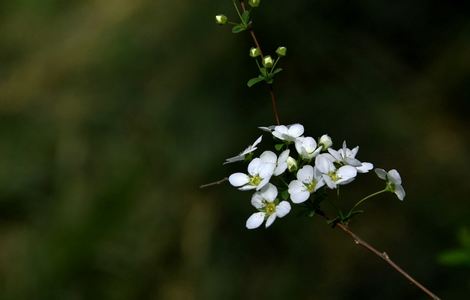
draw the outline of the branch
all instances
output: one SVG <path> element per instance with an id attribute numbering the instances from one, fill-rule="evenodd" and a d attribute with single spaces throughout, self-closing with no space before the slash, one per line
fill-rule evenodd
<path id="1" fill-rule="evenodd" d="M 272 108 L 273 112 L 277 125 L 280 125 L 280 120 L 278 112 L 276 98 L 274 93 L 273 90 L 272 84 L 268 84 L 269 86 L 269 91 L 271 98 Z M 253 29 L 252 25 L 250 25 L 249 30 L 249 32 L 256 47 L 259 49 L 261 58 L 263 59 L 264 55 L 255 33 Z M 240 4 L 243 12 L 247 10 L 246 9 L 245 4 L 243 0 L 240 0 Z"/>
<path id="2" fill-rule="evenodd" d="M 337 223 L 335 227 L 339 228 L 342 231 L 351 237 L 355 244 L 360 246 L 379 257 L 387 263 L 396 271 L 405 278 L 411 283 L 421 290 L 431 299 L 440 300 L 440 298 L 433 293 L 415 279 L 405 271 L 392 260 L 390 258 L 386 252 L 381 252 L 372 246 L 367 242 L 354 233 L 348 226 L 341 223 Z M 321 210 L 317 210 L 318 215 L 322 216 L 326 221 L 330 220 L 328 216 Z"/>

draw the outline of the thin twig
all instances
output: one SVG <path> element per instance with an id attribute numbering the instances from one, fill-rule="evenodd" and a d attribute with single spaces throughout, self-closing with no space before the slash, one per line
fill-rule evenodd
<path id="1" fill-rule="evenodd" d="M 221 184 L 228 180 L 228 177 L 226 177 L 222 179 L 217 181 L 201 185 L 200 188 L 204 188 L 212 186 Z"/>

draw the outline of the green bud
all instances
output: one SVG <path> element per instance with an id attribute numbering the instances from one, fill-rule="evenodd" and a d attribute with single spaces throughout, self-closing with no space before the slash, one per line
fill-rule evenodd
<path id="1" fill-rule="evenodd" d="M 259 56 L 261 53 L 259 48 L 252 47 L 250 50 L 250 56 L 254 58 Z"/>
<path id="2" fill-rule="evenodd" d="M 274 62 L 273 61 L 272 57 L 268 55 L 269 56 L 265 56 L 262 62 L 264 67 L 266 68 L 270 68 L 272 67 Z"/>
<path id="3" fill-rule="evenodd" d="M 292 172 L 290 173 L 297 171 L 298 167 L 298 165 L 297 161 L 293 158 L 289 156 L 287 159 L 287 164 L 289 172 Z"/>
<path id="4" fill-rule="evenodd" d="M 215 18 L 216 23 L 220 25 L 223 25 L 227 23 L 228 19 L 225 15 L 216 15 Z"/>
<path id="5" fill-rule="evenodd" d="M 282 57 L 286 56 L 287 48 L 285 47 L 278 47 L 278 50 L 277 48 L 276 52 L 280 57 Z"/>
<path id="6" fill-rule="evenodd" d="M 261 0 L 249 0 L 248 3 L 251 7 L 258 7 L 260 4 Z"/>

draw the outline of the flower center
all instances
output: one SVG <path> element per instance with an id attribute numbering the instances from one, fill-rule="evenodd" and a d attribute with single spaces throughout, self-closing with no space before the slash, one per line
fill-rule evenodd
<path id="1" fill-rule="evenodd" d="M 258 175 L 251 177 L 250 180 L 250 185 L 257 186 L 261 183 L 262 180 L 260 176 Z"/>
<path id="2" fill-rule="evenodd" d="M 306 186 L 308 191 L 311 193 L 314 191 L 317 184 L 317 183 L 314 179 L 312 182 L 307 185 Z"/>
<path id="3" fill-rule="evenodd" d="M 342 178 L 340 176 L 335 173 L 337 172 L 331 172 L 327 174 L 329 175 L 328 176 L 335 182 L 339 180 L 340 179 Z"/>
<path id="4" fill-rule="evenodd" d="M 274 213 L 275 213 L 276 209 L 276 205 L 272 202 L 267 202 L 265 208 L 265 213 L 269 215 L 270 215 Z"/>

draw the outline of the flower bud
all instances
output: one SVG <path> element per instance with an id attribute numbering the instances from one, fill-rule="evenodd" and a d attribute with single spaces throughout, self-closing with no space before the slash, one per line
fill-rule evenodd
<path id="1" fill-rule="evenodd" d="M 287 48 L 285 47 L 278 47 L 276 51 L 277 54 L 281 57 L 282 57 L 286 56 Z"/>
<path id="2" fill-rule="evenodd" d="M 268 55 L 264 57 L 262 62 L 264 67 L 266 68 L 270 68 L 272 67 L 274 62 L 273 61 L 272 57 Z"/>
<path id="3" fill-rule="evenodd" d="M 259 56 L 261 53 L 259 48 L 252 47 L 250 50 L 250 56 L 254 58 Z"/>
<path id="4" fill-rule="evenodd" d="M 332 146 L 332 141 L 330 137 L 327 135 L 325 134 L 321 136 L 319 140 L 319 144 L 322 146 L 323 150 L 325 150 Z"/>
<path id="5" fill-rule="evenodd" d="M 216 23 L 220 25 L 223 25 L 227 23 L 228 19 L 225 15 L 216 15 L 215 18 Z"/>
<path id="6" fill-rule="evenodd" d="M 297 171 L 298 167 L 298 163 L 297 162 L 293 157 L 289 156 L 286 161 L 287 163 L 288 168 L 289 172 L 293 172 Z"/>
<path id="7" fill-rule="evenodd" d="M 249 0 L 248 3 L 251 7 L 258 7 L 260 4 L 261 0 Z"/>

